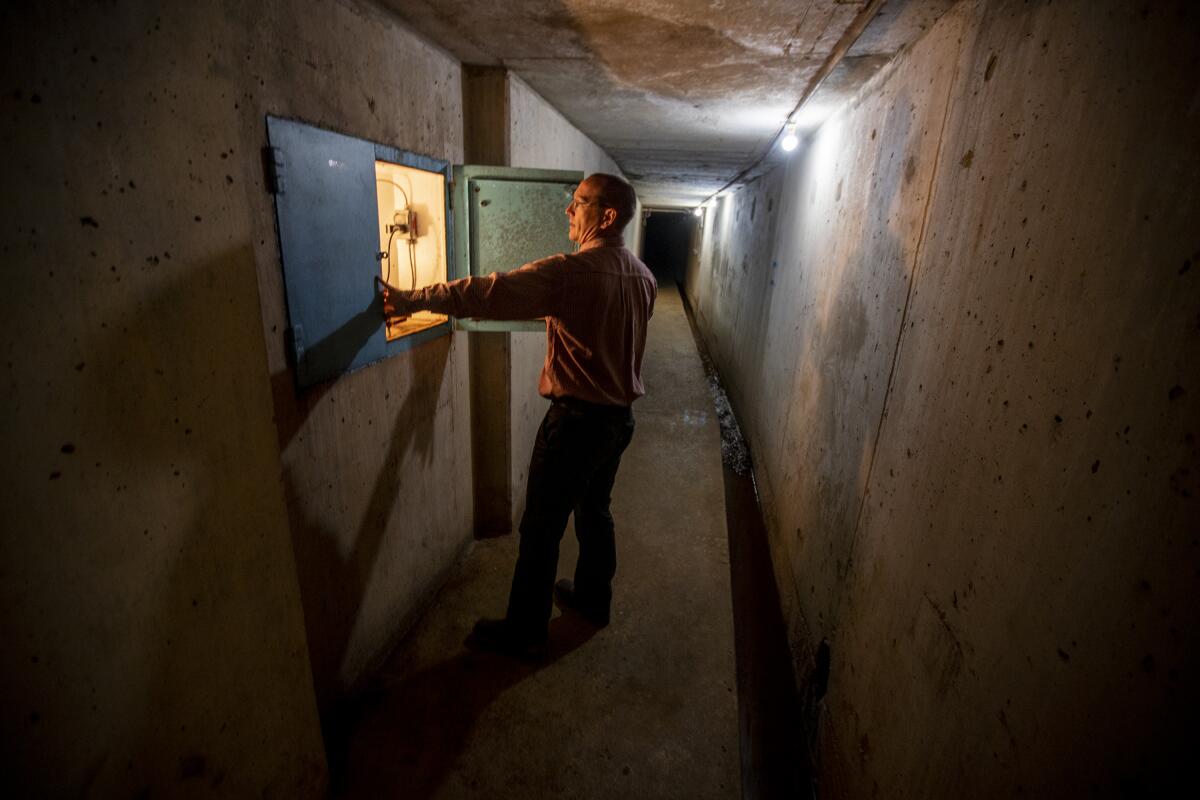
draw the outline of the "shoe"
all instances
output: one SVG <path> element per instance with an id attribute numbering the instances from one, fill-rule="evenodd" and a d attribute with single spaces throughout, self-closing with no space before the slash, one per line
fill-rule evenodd
<path id="1" fill-rule="evenodd" d="M 513 630 L 506 619 L 479 619 L 464 643 L 468 649 L 498 654 L 529 661 L 541 660 L 546 654 L 546 638 L 531 638 L 519 635 Z"/>
<path id="2" fill-rule="evenodd" d="M 595 627 L 600 628 L 606 627 L 610 621 L 610 612 L 608 607 L 601 608 L 591 607 L 580 602 L 576 594 L 573 582 L 568 579 L 561 579 L 555 583 L 553 595 L 556 605 L 565 610 L 570 610 L 578 614 Z"/>

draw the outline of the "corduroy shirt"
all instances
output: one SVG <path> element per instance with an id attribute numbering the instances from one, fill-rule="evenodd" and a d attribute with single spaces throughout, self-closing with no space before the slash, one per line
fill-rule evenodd
<path id="1" fill-rule="evenodd" d="M 588 240 L 576 253 L 554 255 L 506 272 L 434 285 L 406 293 L 420 308 L 457 317 L 509 320 L 546 318 L 547 352 L 539 383 L 539 394 L 551 399 L 571 398 L 601 405 L 627 406 L 646 392 L 640 377 L 647 330 L 657 293 L 657 284 L 650 270 L 624 246 L 622 236 Z"/>

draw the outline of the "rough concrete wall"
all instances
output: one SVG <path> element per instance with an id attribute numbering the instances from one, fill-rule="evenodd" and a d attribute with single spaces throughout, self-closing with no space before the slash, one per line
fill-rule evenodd
<path id="1" fill-rule="evenodd" d="M 263 4 L 54 4 L 39 10 L 6 8 L 2 140 L 12 159 L 2 238 L 10 279 L 2 326 L 8 389 L 1 430 L 6 455 L 0 502 L 6 528 L 2 548 L 5 780 L 34 795 L 321 796 L 325 772 L 308 646 L 325 687 L 344 685 L 384 647 L 471 534 L 463 343 L 449 337 L 296 398 L 284 362 L 282 338 L 285 324 L 272 201 L 261 180 L 265 114 L 294 115 L 321 125 L 452 160 L 462 154 L 457 63 L 412 36 L 369 4 L 276 1 Z"/>
<path id="2" fill-rule="evenodd" d="M 601 172 L 622 175 L 616 163 L 601 149 L 516 76 L 510 73 L 510 165 L 517 167 L 582 170 L 586 174 Z M 547 406 L 547 401 L 538 394 L 538 382 L 546 351 L 545 333 L 518 332 L 511 334 L 511 370 L 510 381 L 512 426 L 510 440 L 512 444 L 511 472 L 513 529 L 517 529 L 523 512 L 529 458 L 537 431 Z M 631 222 L 628 233 L 633 234 L 637 228 Z M 563 226 L 568 225 L 564 207 Z"/>
<path id="3" fill-rule="evenodd" d="M 254 26 L 211 7 L 78 3 L 5 10 L 3 142 L 12 159 L 3 204 L 3 247 L 9 280 L 2 324 L 8 390 L 3 419 L 3 569 L 5 782 L 11 792 L 67 796 L 319 794 L 324 767 L 275 439 L 255 267 L 263 243 L 274 239 L 260 178 L 265 82 L 295 64 L 276 49 L 253 48 Z"/>
<path id="4" fill-rule="evenodd" d="M 512 531 L 512 475 L 510 363 L 511 337 L 507 332 L 480 332 L 468 334 L 471 405 L 471 437 L 474 490 L 473 502 L 475 536 L 480 539 L 504 535 Z M 510 163 L 510 83 L 508 70 L 501 66 L 464 65 L 462 76 L 464 135 L 464 156 L 468 164 L 507 167 Z"/>
<path id="5" fill-rule="evenodd" d="M 257 245 L 256 256 L 285 494 L 307 626 L 318 705 L 324 713 L 383 658 L 406 631 L 472 538 L 472 497 L 467 340 L 458 332 L 296 395 L 284 338 L 287 322 L 272 203 L 266 194 L 254 197 L 255 228 L 266 232 Z M 462 163 L 461 65 L 367 2 L 335 5 L 336 23 L 297 0 L 295 9 L 280 5 L 257 27 L 265 31 L 251 47 L 286 60 L 273 69 L 252 113 L 251 145 L 261 144 L 261 116 L 268 111 L 455 163 Z"/>
<path id="6" fill-rule="evenodd" d="M 744 189 L 708 218 L 687 287 L 752 444 L 800 670 L 820 639 L 831 645 L 832 673 L 821 716 L 820 774 L 826 796 L 1161 795 L 1171 780 L 1196 783 L 1182 766 L 1195 741 L 1188 715 L 1200 699 L 1190 675 L 1200 666 L 1194 596 L 1200 568 L 1195 509 L 1197 392 L 1191 387 L 1198 353 L 1195 219 L 1200 218 L 1197 67 L 1200 21 L 1187 4 L 1023 3 L 962 3 L 824 126 L 787 169 Z"/>
<path id="7" fill-rule="evenodd" d="M 804 616 L 821 636 L 836 613 L 842 590 L 900 325 L 952 73 L 936 56 L 959 34 L 951 25 L 942 25 L 920 51 L 934 56 L 918 63 L 899 62 L 889 69 L 886 89 L 865 92 L 854 106 L 831 120 L 801 158 L 751 184 L 707 212 L 701 236 L 707 268 L 691 280 L 706 329 L 716 332 L 711 347 L 720 364 L 737 365 L 729 377 L 730 389 L 760 469 L 759 483 L 776 530 L 792 532 L 774 540 L 775 556 L 786 576 L 783 594 L 793 620 L 802 594 Z"/>

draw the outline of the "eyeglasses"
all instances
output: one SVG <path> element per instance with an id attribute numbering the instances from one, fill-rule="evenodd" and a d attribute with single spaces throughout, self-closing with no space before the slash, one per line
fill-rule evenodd
<path id="1" fill-rule="evenodd" d="M 595 205 L 600 205 L 600 200 L 590 200 L 582 201 L 572 196 L 567 208 L 574 208 L 582 206 Z"/>

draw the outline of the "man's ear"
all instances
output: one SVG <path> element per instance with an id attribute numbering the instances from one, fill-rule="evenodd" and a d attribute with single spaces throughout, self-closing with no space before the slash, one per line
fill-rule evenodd
<path id="1" fill-rule="evenodd" d="M 611 208 L 603 208 L 602 213 L 602 227 L 607 228 L 614 227 L 617 216 L 616 210 Z"/>

